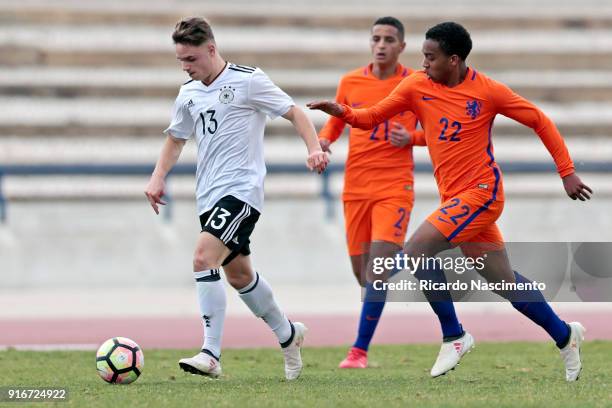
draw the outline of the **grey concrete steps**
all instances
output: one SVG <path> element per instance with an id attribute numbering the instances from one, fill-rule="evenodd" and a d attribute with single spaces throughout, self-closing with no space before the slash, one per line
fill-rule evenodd
<path id="1" fill-rule="evenodd" d="M 164 139 L 163 135 L 147 138 L 138 138 L 126 136 L 101 136 L 95 137 L 85 137 L 73 138 L 64 136 L 23 138 L 18 136 L 5 136 L 0 139 L 0 165 L 71 164 L 155 164 Z M 525 137 L 514 135 L 494 136 L 495 158 L 501 162 L 534 161 L 546 162 L 550 160 L 549 154 L 537 136 Z M 575 162 L 588 161 L 610 161 L 612 157 L 612 138 L 605 136 L 593 137 L 578 136 L 564 138 Z M 265 155 L 267 163 L 303 163 L 306 156 L 306 150 L 302 141 L 297 135 L 288 135 L 284 137 L 265 139 Z M 344 163 L 348 150 L 348 136 L 342 136 L 332 147 L 331 161 L 335 163 Z M 196 159 L 196 146 L 191 140 L 185 146 L 180 159 L 182 163 L 194 163 Z M 429 158 L 425 148 L 419 147 L 414 149 L 415 162 L 428 163 Z"/>
<path id="2" fill-rule="evenodd" d="M 147 68 L 139 69 L 117 68 L 39 68 L 27 67 L 25 68 L 0 68 L 0 94 L 16 96 L 70 98 L 81 97 L 120 97 L 175 98 L 181 83 L 189 78 L 177 68 Z M 581 70 L 577 71 L 499 71 L 487 72 L 488 75 L 509 85 L 517 92 L 527 98 L 550 102 L 607 101 L 612 100 L 612 71 Z M 270 77 L 282 88 L 294 97 L 333 98 L 339 78 L 346 72 L 339 70 L 273 70 L 266 71 Z"/>
<path id="3" fill-rule="evenodd" d="M 368 28 L 376 16 L 390 14 L 400 18 L 411 32 L 422 32 L 435 22 L 454 19 L 473 29 L 586 28 L 612 28 L 612 9 L 608 3 L 597 1 L 589 1 L 578 4 L 546 1 L 536 3 L 500 1 L 495 2 L 473 1 L 454 2 L 450 1 L 439 2 L 439 8 L 415 1 L 379 1 L 375 3 L 362 1 L 339 1 L 332 4 L 322 1 L 304 3 L 296 1 L 280 2 L 276 1 L 252 2 L 239 2 L 223 3 L 219 2 L 169 1 L 156 3 L 137 1 L 124 4 L 120 2 L 88 1 L 84 4 L 62 1 L 46 2 L 42 1 L 24 2 L 5 0 L 0 7 L 0 22 L 7 23 L 49 24 L 49 22 L 68 25 L 117 24 L 155 25 L 171 27 L 182 16 L 203 14 L 216 25 L 297 26 L 306 27 L 332 28 L 340 26 L 351 28 Z"/>
<path id="4" fill-rule="evenodd" d="M 36 26 L 6 26 L 0 33 L 0 65 L 73 66 L 97 67 L 102 66 L 127 66 L 132 67 L 177 66 L 170 37 L 171 29 L 125 26 L 88 26 L 86 31 L 76 27 Z M 367 31 L 362 30 L 253 27 L 221 27 L 216 34 L 223 56 L 230 60 L 263 68 L 322 69 L 330 68 L 349 69 L 362 64 L 370 58 L 367 43 Z M 484 70 L 519 69 L 612 69 L 612 30 L 534 30 L 500 31 L 475 31 L 473 35 L 475 46 L 469 63 Z M 423 35 L 408 35 L 404 61 L 413 66 L 420 65 L 422 58 L 420 51 Z"/>
<path id="5" fill-rule="evenodd" d="M 21 136 L 25 137 L 62 135 L 67 136 L 97 136 L 101 135 L 158 136 L 169 123 L 173 99 L 133 98 L 86 98 L 64 99 L 13 97 L 0 97 L 0 134 Z M 565 136 L 584 135 L 589 136 L 612 135 L 612 103 L 593 103 L 557 104 L 535 102 L 551 117 Z M 496 120 L 495 131 L 496 135 L 512 134 L 523 135 L 533 134 L 531 130 L 500 115 Z M 294 133 L 289 122 L 279 118 L 267 125 L 266 136 L 282 136 Z M 318 129 L 325 123 L 327 116 L 321 112 L 306 110 Z M 311 99 L 294 98 L 297 105 L 303 107 Z"/>
<path id="6" fill-rule="evenodd" d="M 106 51 L 102 52 L 88 51 L 79 52 L 62 50 L 50 50 L 33 47 L 18 48 L 9 46 L 0 46 L 0 65 L 11 66 L 27 65 L 56 67 L 57 66 L 74 66 L 95 67 L 106 65 L 139 67 L 158 66 L 175 66 L 174 56 L 172 52 L 143 51 L 137 54 L 125 51 Z M 593 52 L 569 58 L 566 52 L 561 51 L 542 53 L 536 52 L 528 53 L 523 51 L 509 52 L 483 51 L 474 53 L 469 59 L 471 64 L 485 70 L 516 69 L 524 68 L 532 70 L 540 68 L 567 69 L 590 69 L 595 68 L 612 70 L 612 54 Z M 253 50 L 251 51 L 230 51 L 223 54 L 228 60 L 268 69 L 273 68 L 307 69 L 334 68 L 348 70 L 368 60 L 371 55 L 367 52 L 354 53 L 339 51 L 321 51 L 314 54 L 308 54 L 301 51 L 279 51 Z M 408 51 L 403 57 L 405 61 L 416 61 L 415 65 L 421 61 L 422 54 Z"/>
<path id="7" fill-rule="evenodd" d="M 127 176 L 115 177 L 69 176 L 58 177 L 54 176 L 10 176 L 3 179 L 3 191 L 9 202 L 22 201 L 46 201 L 81 200 L 85 202 L 93 200 L 140 200 L 143 210 L 149 210 L 144 194 L 144 190 L 148 181 L 148 177 L 133 177 Z M 504 174 L 504 187 L 507 198 L 520 197 L 541 199 L 547 197 L 566 198 L 560 178 L 554 173 L 547 174 L 527 175 Z M 321 198 L 322 181 L 318 175 L 306 173 L 302 175 L 270 175 L 266 176 L 265 193 L 267 199 L 306 198 Z M 594 190 L 594 198 L 605 206 L 612 196 L 612 179 L 606 174 L 594 174 L 580 173 L 581 178 Z M 193 178 L 173 176 L 168 181 L 168 191 L 174 199 L 195 201 L 195 187 Z M 415 177 L 415 190 L 418 198 L 439 198 L 437 187 L 431 174 L 418 173 Z M 343 186 L 343 176 L 337 172 L 330 180 L 330 190 L 335 197 L 340 197 Z"/>

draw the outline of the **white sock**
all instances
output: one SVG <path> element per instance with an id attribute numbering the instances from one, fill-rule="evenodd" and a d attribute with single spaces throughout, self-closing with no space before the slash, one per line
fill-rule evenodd
<path id="1" fill-rule="evenodd" d="M 280 309 L 273 296 L 272 289 L 264 278 L 255 272 L 255 277 L 251 283 L 238 291 L 240 297 L 244 302 L 257 317 L 261 317 L 268 325 L 276 335 L 280 344 L 286 346 L 292 335 L 292 328 L 290 323 L 286 316 Z"/>
<path id="2" fill-rule="evenodd" d="M 204 331 L 204 340 L 202 348 L 207 350 L 219 360 L 221 352 L 221 345 L 226 306 L 226 294 L 225 287 L 220 277 L 218 268 L 194 273 L 196 280 L 196 284 L 199 307 L 203 321 Z"/>

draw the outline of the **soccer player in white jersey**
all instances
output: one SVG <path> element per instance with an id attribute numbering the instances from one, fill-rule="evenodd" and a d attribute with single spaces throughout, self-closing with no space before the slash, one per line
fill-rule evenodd
<path id="1" fill-rule="evenodd" d="M 154 211 L 159 214 L 159 205 L 164 205 L 165 178 L 178 159 L 185 142 L 193 135 L 197 144 L 197 185 L 196 190 L 197 208 L 202 229 L 197 241 L 193 262 L 199 305 L 204 327 L 204 340 L 201 352 L 194 357 L 181 359 L 178 365 L 187 372 L 214 377 L 221 375 L 221 342 L 226 306 L 226 293 L 218 270 L 223 267 L 227 280 L 254 314 L 264 320 L 276 335 L 284 354 L 286 379 L 297 379 L 302 369 L 300 349 L 306 329 L 302 323 L 289 321 L 276 302 L 270 287 L 263 277 L 253 270 L 250 259 L 249 238 L 262 210 L 263 200 L 263 182 L 266 171 L 263 150 L 263 137 L 266 117 L 274 118 L 280 116 L 290 121 L 304 141 L 308 151 L 306 165 L 312 171 L 322 172 L 327 166 L 329 156 L 321 150 L 313 124 L 299 107 L 259 69 L 226 62 L 219 53 L 210 25 L 202 18 L 189 18 L 178 22 L 172 36 L 176 49 L 176 55 L 184 71 L 192 78 L 182 86 L 176 99 L 171 124 L 164 132 L 167 137 L 145 193 Z"/>

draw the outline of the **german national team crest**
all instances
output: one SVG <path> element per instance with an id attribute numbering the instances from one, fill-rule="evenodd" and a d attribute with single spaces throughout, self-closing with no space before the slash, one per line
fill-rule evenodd
<path id="1" fill-rule="evenodd" d="M 472 119 L 476 119 L 476 117 L 481 113 L 481 109 L 482 103 L 479 101 L 475 100 L 469 101 L 469 99 L 466 103 L 466 112 Z"/>
<path id="2" fill-rule="evenodd" d="M 232 102 L 234 99 L 234 95 L 235 89 L 230 86 L 223 86 L 220 91 L 219 97 L 219 101 L 224 104 L 228 104 Z"/>

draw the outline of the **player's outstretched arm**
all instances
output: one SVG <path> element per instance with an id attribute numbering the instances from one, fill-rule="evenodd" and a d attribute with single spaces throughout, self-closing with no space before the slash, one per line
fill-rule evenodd
<path id="1" fill-rule="evenodd" d="M 563 184 L 565 189 L 568 196 L 574 200 L 578 199 L 582 201 L 589 200 L 593 192 L 591 188 L 582 182 L 576 173 L 571 174 L 562 178 Z"/>
<path id="2" fill-rule="evenodd" d="M 383 122 L 404 111 L 412 110 L 412 106 L 410 102 L 410 97 L 412 90 L 409 86 L 409 84 L 403 87 L 401 83 L 391 94 L 373 106 L 365 109 L 354 109 L 347 105 L 325 100 L 321 101 L 308 102 L 307 107 L 313 110 L 320 110 L 331 115 L 339 118 L 354 127 L 367 130 L 371 129 L 378 124 Z"/>
<path id="3" fill-rule="evenodd" d="M 332 101 L 323 100 L 321 101 L 317 101 L 311 102 L 306 105 L 309 109 L 314 110 L 320 110 L 332 116 L 340 118 L 343 116 L 344 112 L 342 105 L 336 102 Z"/>
<path id="4" fill-rule="evenodd" d="M 144 192 L 151 206 L 156 214 L 160 214 L 158 205 L 165 205 L 166 203 L 162 198 L 165 193 L 165 178 L 169 172 L 176 163 L 181 153 L 186 140 L 175 138 L 170 135 L 168 135 L 160 153 L 157 163 L 146 188 Z"/>
<path id="5" fill-rule="evenodd" d="M 328 154 L 322 151 L 313 123 L 299 107 L 293 106 L 282 116 L 291 122 L 300 136 L 304 141 L 308 150 L 308 156 L 306 164 L 309 170 L 318 172 L 319 174 L 323 172 L 329 162 Z"/>

